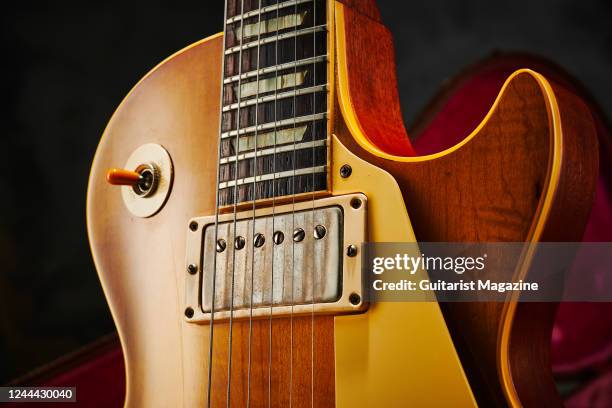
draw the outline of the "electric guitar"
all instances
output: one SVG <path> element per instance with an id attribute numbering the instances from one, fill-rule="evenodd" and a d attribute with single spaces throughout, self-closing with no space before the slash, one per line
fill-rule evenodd
<path id="1" fill-rule="evenodd" d="M 106 127 L 93 162 L 88 189 L 87 224 L 94 260 L 121 339 L 127 370 L 127 407 L 245 407 L 381 407 L 562 406 L 550 374 L 549 348 L 555 303 L 518 303 L 512 296 L 504 303 L 369 302 L 361 255 L 365 242 L 496 242 L 579 241 L 592 201 L 597 169 L 597 141 L 589 111 L 578 97 L 527 68 L 510 75 L 482 123 L 453 148 L 421 157 L 413 150 L 401 119 L 392 41 L 373 0 L 226 0 L 224 31 L 175 53 L 147 74 L 122 102 Z"/>

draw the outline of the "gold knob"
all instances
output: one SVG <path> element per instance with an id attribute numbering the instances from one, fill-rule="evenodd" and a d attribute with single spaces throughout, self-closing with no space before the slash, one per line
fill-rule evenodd
<path id="1" fill-rule="evenodd" d="M 106 178 L 107 182 L 112 185 L 119 185 L 134 186 L 138 184 L 142 179 L 142 175 L 136 171 L 132 171 L 123 169 L 112 168 L 107 171 Z"/>

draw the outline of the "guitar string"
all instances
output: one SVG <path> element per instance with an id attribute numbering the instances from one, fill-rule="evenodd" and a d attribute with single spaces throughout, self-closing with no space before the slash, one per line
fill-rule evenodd
<path id="1" fill-rule="evenodd" d="M 279 29 L 279 0 L 276 3 L 276 21 L 275 58 L 275 69 L 274 108 L 274 135 L 273 158 L 272 200 L 272 244 L 271 280 L 270 297 L 269 332 L 268 381 L 268 407 L 271 408 L 272 378 L 272 355 L 273 347 L 272 328 L 273 316 L 274 294 L 274 265 L 276 245 L 274 241 L 275 227 L 276 199 L 276 169 L 277 129 L 278 83 L 278 55 Z"/>
<path id="2" fill-rule="evenodd" d="M 251 246 L 252 250 L 251 257 L 251 276 L 250 278 L 251 288 L 249 308 L 249 323 L 248 346 L 247 389 L 247 399 L 246 406 L 250 408 L 251 388 L 251 374 L 253 323 L 253 303 L 254 283 L 253 279 L 254 275 L 255 262 L 254 264 L 256 247 L 255 243 L 256 231 L 256 212 L 257 190 L 257 174 L 258 160 L 257 156 L 258 140 L 258 133 L 259 87 L 260 51 L 261 29 L 262 22 L 261 21 L 262 0 L 258 0 L 258 5 L 259 9 L 257 27 L 257 47 L 256 51 L 257 55 L 256 91 L 254 108 L 255 112 L 254 119 L 255 123 L 254 142 L 253 174 L 252 215 L 252 235 Z M 262 170 L 265 171 L 262 165 Z"/>
<path id="3" fill-rule="evenodd" d="M 207 407 L 211 408 L 212 375 L 214 339 L 214 327 L 215 305 L 216 287 L 217 265 L 217 259 L 218 253 L 216 248 L 219 237 L 219 218 L 220 196 L 220 189 L 219 189 L 221 173 L 220 168 L 220 162 L 222 154 L 222 140 L 221 136 L 223 131 L 223 117 L 222 114 L 219 126 L 218 152 L 217 163 L 217 180 L 215 188 L 215 197 L 216 195 L 215 208 L 214 237 L 214 247 L 215 249 L 213 258 L 212 279 L 211 310 L 210 315 L 209 338 L 208 372 L 207 379 Z M 228 9 L 228 1 L 224 1 L 224 16 L 223 39 L 224 45 L 222 48 L 222 79 L 225 78 L 226 62 L 225 54 L 227 29 Z M 225 91 L 225 87 L 222 80 L 221 88 L 221 97 L 220 106 L 223 106 Z M 204 286 L 204 272 L 202 272 L 202 286 Z"/>
<path id="4" fill-rule="evenodd" d="M 227 388 L 227 396 L 226 401 L 229 408 L 231 403 L 231 384 L 233 340 L 233 327 L 235 280 L 236 247 L 238 243 L 236 234 L 237 232 L 237 210 L 238 188 L 238 157 L 240 152 L 241 102 L 242 78 L 242 59 L 245 27 L 244 8 L 244 0 L 241 0 L 240 37 L 239 47 L 238 68 L 237 101 L 238 103 L 236 116 L 237 126 L 235 152 L 235 177 L 233 203 L 233 214 L 232 271 L 230 297 L 230 314 L 229 323 L 228 346 Z"/>
<path id="5" fill-rule="evenodd" d="M 315 322 L 314 314 L 315 306 L 315 272 L 316 268 L 315 259 L 315 243 L 316 239 L 313 235 L 312 243 L 312 254 L 313 258 L 311 276 L 311 289 L 312 293 L 311 298 L 311 407 L 314 408 L 314 361 L 315 355 L 314 344 Z M 315 215 L 315 153 L 316 151 L 314 142 L 316 138 L 316 91 L 312 95 L 313 105 L 312 112 L 313 116 L 311 133 L 312 145 L 312 234 L 316 228 Z M 317 10 L 316 6 L 317 0 L 313 0 L 313 87 L 315 90 L 317 85 L 316 78 L 316 62 L 314 62 L 316 58 L 316 32 L 315 28 L 317 25 Z"/>
<path id="6" fill-rule="evenodd" d="M 296 115 L 297 89 L 297 32 L 297 21 L 298 9 L 296 0 L 294 8 L 295 21 L 294 38 L 294 55 L 293 106 L 293 168 L 292 187 L 291 191 L 292 195 L 292 227 L 293 235 L 296 231 L 295 224 L 295 201 L 296 153 L 296 131 L 297 119 Z M 292 407 L 293 385 L 293 355 L 294 337 L 293 333 L 294 323 L 294 291 L 295 269 L 295 258 L 296 240 L 292 238 L 292 259 L 291 282 L 290 323 L 290 375 L 289 398 L 289 407 Z"/>

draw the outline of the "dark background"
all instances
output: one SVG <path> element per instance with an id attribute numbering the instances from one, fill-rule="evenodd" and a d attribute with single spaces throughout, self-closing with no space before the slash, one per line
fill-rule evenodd
<path id="1" fill-rule="evenodd" d="M 89 166 L 102 130 L 117 105 L 138 79 L 164 58 L 191 43 L 221 30 L 223 1 L 200 0 L 158 3 L 59 2 L 49 5 L 6 3 L 2 13 L 2 41 L 5 59 L 0 67 L 3 102 L 0 153 L 0 384 L 115 330 L 90 257 L 85 228 L 85 199 Z M 384 20 L 395 36 L 400 90 L 406 124 L 411 122 L 445 80 L 498 49 L 528 51 L 554 60 L 583 82 L 609 116 L 612 111 L 612 7 L 610 2 L 577 0 L 499 1 L 486 0 L 408 1 L 378 0 Z"/>

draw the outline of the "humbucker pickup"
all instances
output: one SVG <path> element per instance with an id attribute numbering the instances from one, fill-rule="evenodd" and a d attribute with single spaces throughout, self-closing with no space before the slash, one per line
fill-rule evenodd
<path id="1" fill-rule="evenodd" d="M 185 281 L 185 317 L 192 322 L 210 321 L 212 312 L 215 320 L 250 318 L 290 315 L 355 313 L 365 309 L 368 303 L 364 298 L 364 284 L 361 267 L 361 246 L 366 240 L 366 196 L 355 194 L 314 200 L 252 210 L 194 218 L 189 222 L 188 229 Z"/>

